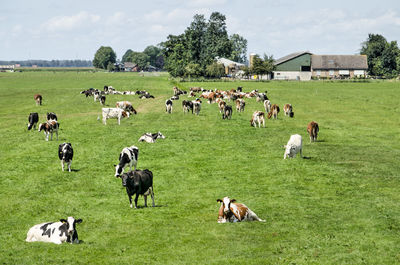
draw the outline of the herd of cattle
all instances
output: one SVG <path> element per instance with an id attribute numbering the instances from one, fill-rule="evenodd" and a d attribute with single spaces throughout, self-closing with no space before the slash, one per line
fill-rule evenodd
<path id="1" fill-rule="evenodd" d="M 194 100 L 182 100 L 182 107 L 184 115 L 189 112 L 199 116 L 201 109 L 202 99 L 210 104 L 216 103 L 223 119 L 232 119 L 233 108 L 228 102 L 235 102 L 236 112 L 244 112 L 246 104 L 245 98 L 256 98 L 256 102 L 263 102 L 264 111 L 254 111 L 249 124 L 256 128 L 265 127 L 265 112 L 268 119 L 277 119 L 281 108 L 276 104 L 272 104 L 265 93 L 261 93 L 256 90 L 246 93 L 242 91 L 242 86 L 228 91 L 220 90 L 207 90 L 197 87 L 191 87 L 189 93 L 174 86 L 173 90 L 174 95 L 165 101 L 166 113 L 171 114 L 173 109 L 173 101 L 178 100 L 180 96 L 194 97 Z M 125 187 L 129 199 L 130 207 L 133 208 L 131 196 L 135 195 L 135 207 L 136 209 L 139 195 L 144 196 L 145 207 L 147 207 L 147 196 L 150 195 L 152 199 L 152 206 L 155 207 L 153 185 L 153 174 L 149 169 L 141 170 L 136 169 L 139 156 L 139 148 L 135 146 L 124 147 L 119 156 L 119 164 L 115 166 L 115 177 L 121 178 L 123 187 Z M 58 222 L 49 222 L 36 225 L 29 229 L 26 240 L 28 242 L 40 241 L 60 244 L 64 242 L 79 243 L 75 225 L 82 222 L 82 220 L 69 217 Z M 266 221 L 261 219 L 245 205 L 227 197 L 216 201 L 221 203 L 218 214 L 218 223 L 249 221 Z M 105 86 L 103 91 L 91 88 L 80 92 L 87 97 L 93 96 L 94 101 L 98 101 L 103 105 L 105 104 L 106 96 L 111 94 L 128 95 L 139 95 L 139 99 L 155 97 L 146 91 L 128 91 L 120 92 L 109 86 Z M 119 126 L 121 119 L 137 113 L 130 101 L 118 101 L 115 108 L 102 108 L 103 125 L 106 125 L 107 118 L 117 118 Z M 58 139 L 59 124 L 55 113 L 51 112 L 46 114 L 46 122 L 39 124 L 38 132 L 43 131 L 47 142 L 50 134 L 50 141 L 55 132 Z M 293 134 L 285 146 L 284 159 L 296 157 L 298 152 L 302 158 L 302 137 L 298 134 Z M 73 156 L 73 149 L 71 143 L 63 143 L 59 145 L 58 155 L 61 162 L 62 172 L 66 163 L 70 173 Z M 319 129 L 317 122 L 311 121 L 307 128 L 310 138 L 310 143 L 317 140 Z M 155 133 L 145 133 L 138 140 L 153 143 L 159 138 L 164 140 L 165 136 L 160 132 Z M 28 120 L 28 130 L 35 129 L 39 121 L 39 113 L 30 113 Z M 283 109 L 285 116 L 294 117 L 293 109 L 291 104 L 284 104 Z M 42 96 L 38 94 L 33 96 L 38 106 L 42 105 Z M 130 171 L 124 173 L 124 169 L 129 165 Z"/>

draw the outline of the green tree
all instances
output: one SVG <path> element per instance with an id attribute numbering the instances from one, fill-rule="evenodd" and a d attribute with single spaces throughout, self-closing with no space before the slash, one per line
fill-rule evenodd
<path id="1" fill-rule="evenodd" d="M 150 65 L 158 67 L 157 64 L 158 64 L 157 60 L 159 56 L 162 56 L 162 53 L 161 48 L 151 45 L 149 46 L 148 46 L 144 49 L 143 53 L 149 56 L 149 63 Z"/>
<path id="2" fill-rule="evenodd" d="M 191 77 L 197 77 L 202 75 L 201 65 L 194 63 L 190 63 L 186 65 L 185 70 L 185 76 L 189 77 L 189 82 Z"/>
<path id="3" fill-rule="evenodd" d="M 133 52 L 133 50 L 129 49 L 128 49 L 123 56 L 121 60 L 122 63 L 127 62 L 129 57 L 130 57 Z"/>
<path id="4" fill-rule="evenodd" d="M 107 66 L 107 70 L 110 72 L 114 71 L 115 69 L 115 65 L 113 64 L 115 63 L 109 62 Z"/>
<path id="5" fill-rule="evenodd" d="M 94 57 L 93 64 L 94 67 L 103 69 L 107 69 L 108 64 L 111 62 L 111 63 L 115 63 L 116 61 L 116 54 L 111 47 L 105 46 L 101 46 L 97 51 Z"/>
<path id="6" fill-rule="evenodd" d="M 219 64 L 215 62 L 206 67 L 206 76 L 212 78 L 220 78 L 224 76 L 225 76 L 225 68 L 223 64 Z"/>
<path id="7" fill-rule="evenodd" d="M 182 34 L 177 36 L 173 35 L 169 35 L 166 42 L 161 43 L 162 51 L 164 56 L 165 62 L 164 68 L 174 77 L 180 77 L 184 76 L 185 72 L 185 68 L 188 62 L 187 50 L 184 45 L 184 35 Z"/>
<path id="8" fill-rule="evenodd" d="M 241 36 L 237 34 L 234 34 L 230 36 L 230 40 L 232 48 L 232 50 L 231 54 L 229 58 L 230 59 L 237 62 L 243 63 L 247 63 L 247 40 Z"/>
<path id="9" fill-rule="evenodd" d="M 132 54 L 128 57 L 128 61 L 133 63 L 137 64 L 140 70 L 146 69 L 144 68 L 149 65 L 149 63 L 150 57 L 146 54 L 142 52 L 132 52 Z"/>
<path id="10" fill-rule="evenodd" d="M 185 44 L 187 48 L 188 60 L 193 63 L 201 65 L 204 68 L 206 64 L 206 61 L 204 57 L 205 53 L 205 35 L 207 27 L 207 23 L 204 17 L 204 15 L 200 15 L 196 14 L 193 18 L 193 20 L 188 28 L 185 30 L 184 37 Z"/>
<path id="11" fill-rule="evenodd" d="M 368 72 L 372 75 L 380 75 L 376 71 L 379 67 L 375 66 L 375 63 L 377 63 L 380 61 L 375 59 L 380 59 L 386 47 L 387 43 L 386 39 L 381 35 L 377 34 L 370 34 L 369 33 L 368 38 L 365 42 L 362 43 L 361 51 L 360 49 L 360 54 L 365 55 L 367 55 L 368 68 Z"/>
<path id="12" fill-rule="evenodd" d="M 254 56 L 252 65 L 250 68 L 250 73 L 260 76 L 272 73 L 272 72 L 275 68 L 273 56 L 269 56 L 265 54 L 264 55 L 264 59 L 260 59 L 259 55 Z"/>
<path id="13" fill-rule="evenodd" d="M 384 70 L 384 75 L 388 77 L 394 77 L 398 75 L 399 74 L 398 69 L 397 59 L 400 55 L 400 51 L 396 41 L 391 41 L 393 42 L 387 43 L 387 44 L 384 51 L 382 52 L 381 59 L 382 67 Z"/>

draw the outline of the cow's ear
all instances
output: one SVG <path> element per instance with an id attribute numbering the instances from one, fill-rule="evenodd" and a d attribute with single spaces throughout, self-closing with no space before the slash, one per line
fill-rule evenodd
<path id="1" fill-rule="evenodd" d="M 65 223 L 67 223 L 67 220 L 63 219 L 60 219 L 60 222 Z"/>
<path id="2" fill-rule="evenodd" d="M 82 219 L 79 219 L 75 220 L 75 223 L 82 223 L 83 220 Z"/>
<path id="3" fill-rule="evenodd" d="M 217 202 L 222 202 L 220 203 L 224 202 L 220 199 L 217 199 Z"/>
<path id="4" fill-rule="evenodd" d="M 115 164 L 112 166 L 116 167 L 118 165 Z"/>
<path id="5" fill-rule="evenodd" d="M 236 199 L 231 199 L 231 203 L 237 202 L 236 201 Z"/>

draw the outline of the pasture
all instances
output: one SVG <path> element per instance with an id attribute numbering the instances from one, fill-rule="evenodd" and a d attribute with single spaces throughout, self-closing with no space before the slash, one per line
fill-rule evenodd
<path id="1" fill-rule="evenodd" d="M 263 110 L 262 102 L 247 98 L 245 112 L 238 114 L 235 109 L 231 120 L 222 120 L 216 104 L 203 103 L 200 115 L 183 114 L 180 101 L 174 101 L 172 114 L 165 114 L 164 101 L 172 95 L 173 82 L 164 74 L 157 76 L 119 73 L 59 72 L 26 73 L 0 73 L 0 224 L 0 264 L 338 264 L 400 264 L 400 119 L 399 82 L 369 82 L 365 83 L 335 82 L 226 82 L 179 83 L 181 89 L 198 86 L 228 90 L 242 85 L 245 92 L 255 89 L 268 90 L 269 99 L 281 107 L 279 120 L 266 120 L 266 128 L 254 129 L 249 121 L 254 110 Z M 139 147 L 138 169 L 151 169 L 154 175 L 155 207 L 131 209 L 120 179 L 113 177 L 121 148 L 132 145 Z M 140 99 L 133 95 L 107 95 L 106 105 L 114 107 L 116 101 L 130 100 L 138 113 L 118 124 L 115 119 L 108 120 L 106 126 L 96 119 L 101 113 L 101 105 L 79 92 L 90 87 L 102 89 L 104 85 L 111 85 L 118 90 L 148 90 L 156 99 Z M 29 228 L 42 222 L 58 220 L 70 216 L 84 219 L 77 227 L 81 244 L 26 243 L 25 238 Z M 217 224 L 219 204 L 215 200 L 227 196 L 244 203 L 266 222 L 250 222 Z M 46 142 L 42 132 L 26 131 L 29 112 L 39 112 L 39 122 L 44 122 L 46 112 L 55 111 L 60 123 L 59 140 Z M 303 136 L 303 155 L 309 158 L 283 160 L 284 145 L 295 132 Z M 62 172 L 57 153 L 59 143 L 71 142 L 75 152 L 71 172 Z M 137 142 L 142 133 L 161 131 L 166 137 L 153 144 Z M 312 119 L 320 124 L 318 142 L 310 144 L 306 129 Z M 291 102 L 295 114 L 293 119 L 283 116 L 282 105 Z M 37 93 L 43 94 L 43 106 L 36 106 L 32 96 Z M 140 196 L 138 206 L 145 204 Z"/>

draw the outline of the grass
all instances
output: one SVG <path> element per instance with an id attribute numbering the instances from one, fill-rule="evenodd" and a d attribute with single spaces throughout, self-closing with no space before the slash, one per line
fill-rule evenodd
<path id="1" fill-rule="evenodd" d="M 180 101 L 175 101 L 172 115 L 165 114 L 164 102 L 172 93 L 172 87 L 175 83 L 162 74 L 143 76 L 131 73 L 49 72 L 24 73 L 0 73 L 0 224 L 0 264 L 181 264 L 392 264 L 400 263 L 400 192 L 399 167 L 400 149 L 399 82 L 340 83 L 336 82 L 228 82 L 180 83 L 178 87 L 202 86 L 208 88 L 230 89 L 242 85 L 246 92 L 254 89 L 267 90 L 271 101 L 280 105 L 292 103 L 295 114 L 294 120 L 280 114 L 277 121 L 267 120 L 265 129 L 254 129 L 248 125 L 253 110 L 262 110 L 262 104 L 252 99 L 247 99 L 245 113 L 239 114 L 234 111 L 232 120 L 222 120 L 216 105 L 203 104 L 200 116 L 183 115 Z M 113 178 L 115 165 L 122 147 L 136 145 L 140 149 L 138 167 L 153 170 L 156 208 L 130 209 L 128 199 L 119 179 Z M 123 121 L 119 127 L 114 119 L 105 126 L 97 119 L 102 107 L 78 92 L 88 87 L 101 88 L 105 85 L 111 85 L 119 90 L 147 89 L 156 99 L 139 100 L 137 96 L 109 95 L 105 104 L 112 106 L 119 100 L 130 100 L 139 114 Z M 32 225 L 47 221 L 55 221 L 68 216 L 82 218 L 84 222 L 77 227 L 81 245 L 25 243 L 26 233 Z M 229 224 L 217 224 L 218 205 L 215 199 L 228 196 L 246 204 L 267 223 L 252 222 Z M 29 112 L 39 112 L 40 122 L 49 110 L 58 114 L 60 125 L 59 141 L 45 142 L 43 133 L 25 129 Z M 283 146 L 295 132 L 303 136 L 303 154 L 312 159 L 283 160 Z M 75 152 L 71 173 L 62 172 L 57 155 L 58 145 L 64 141 L 71 142 Z M 305 127 L 312 119 L 320 124 L 319 141 L 310 145 Z M 161 131 L 167 138 L 152 144 L 136 142 L 142 133 Z M 36 107 L 32 96 L 37 93 L 43 94 L 43 106 Z M 139 205 L 143 205 L 143 199 L 139 197 Z"/>

